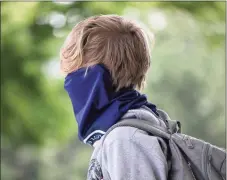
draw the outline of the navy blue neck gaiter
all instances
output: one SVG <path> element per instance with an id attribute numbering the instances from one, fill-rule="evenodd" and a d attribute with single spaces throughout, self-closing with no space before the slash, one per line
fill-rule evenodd
<path id="1" fill-rule="evenodd" d="M 145 95 L 142 95 L 137 91 L 132 88 L 128 88 L 122 89 L 116 92 L 112 84 L 111 76 L 108 70 L 102 65 L 97 65 L 87 68 L 82 68 L 76 71 L 71 73 L 66 76 L 64 86 L 71 100 L 73 107 L 75 117 L 78 124 L 78 133 L 79 139 L 85 143 L 92 145 L 95 141 L 100 139 L 103 134 L 113 125 L 118 122 L 123 115 L 130 109 L 135 109 L 139 108 L 144 105 L 151 109 L 158 115 L 156 111 L 156 106 L 152 104 L 147 102 L 147 99 Z"/>

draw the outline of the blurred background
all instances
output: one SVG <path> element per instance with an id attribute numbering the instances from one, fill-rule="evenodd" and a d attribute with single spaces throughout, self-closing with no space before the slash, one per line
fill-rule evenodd
<path id="1" fill-rule="evenodd" d="M 71 28 L 81 20 L 89 16 L 103 14 L 117 14 L 136 21 L 143 27 L 152 31 L 155 36 L 155 45 L 152 51 L 152 67 L 149 72 L 146 89 L 142 92 L 147 94 L 150 101 L 169 113 L 170 117 L 182 121 L 182 132 L 210 142 L 221 147 L 225 147 L 225 9 L 225 2 L 1 2 L 1 9 L 1 149 L 1 172 L 2 180 L 85 180 L 92 148 L 78 141 L 77 134 L 77 126 L 73 113 L 70 101 L 63 87 L 64 78 L 59 69 L 59 50 Z"/>

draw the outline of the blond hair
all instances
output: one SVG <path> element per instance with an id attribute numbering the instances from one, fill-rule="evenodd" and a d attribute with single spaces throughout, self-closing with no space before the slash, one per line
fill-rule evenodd
<path id="1" fill-rule="evenodd" d="M 83 67 L 89 67 L 98 64 L 104 64 L 110 72 L 112 77 L 113 83 L 117 90 L 126 87 L 133 86 L 140 90 L 143 87 L 146 73 L 150 65 L 150 56 L 147 36 L 141 28 L 134 22 L 127 20 L 120 16 L 114 15 L 102 15 L 98 16 L 92 16 L 80 22 L 73 28 L 60 52 L 61 66 L 61 70 L 67 74 Z"/>

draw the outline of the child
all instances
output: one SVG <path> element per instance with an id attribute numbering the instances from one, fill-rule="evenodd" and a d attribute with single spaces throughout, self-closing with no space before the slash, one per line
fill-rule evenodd
<path id="1" fill-rule="evenodd" d="M 120 16 L 114 15 L 102 15 L 89 18 L 78 23 L 72 30 L 68 37 L 64 46 L 61 51 L 61 70 L 67 74 L 64 86 L 72 102 L 74 112 L 78 126 L 78 135 L 81 141 L 94 147 L 94 151 L 91 158 L 87 179 L 92 180 L 166 180 L 168 172 L 167 158 L 162 149 L 158 138 L 149 135 L 145 132 L 133 127 L 121 127 L 114 129 L 106 138 L 102 144 L 102 137 L 109 128 L 121 120 L 133 118 L 147 120 L 153 119 L 153 123 L 158 125 L 165 126 L 164 122 L 158 118 L 158 114 L 155 105 L 148 102 L 146 96 L 141 94 L 137 90 L 143 88 L 147 71 L 150 65 L 150 50 L 148 44 L 148 38 L 140 27 L 135 23 L 127 20 Z"/>

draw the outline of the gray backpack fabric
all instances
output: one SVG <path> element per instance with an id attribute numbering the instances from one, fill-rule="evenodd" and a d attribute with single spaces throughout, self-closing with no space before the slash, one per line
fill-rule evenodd
<path id="1" fill-rule="evenodd" d="M 162 120 L 164 120 L 166 124 L 166 128 L 154 125 L 149 121 L 134 119 L 129 119 L 121 121 L 110 128 L 107 132 L 105 136 L 107 136 L 109 132 L 118 127 L 122 126 L 126 126 L 135 127 L 144 131 L 145 131 L 151 135 L 161 138 L 168 148 L 168 151 L 164 152 L 169 158 L 170 166 L 168 176 L 168 180 L 226 180 L 226 151 L 202 140 L 186 135 L 181 133 L 180 129 L 181 129 L 179 121 L 170 120 L 169 116 L 163 110 L 157 110 Z"/>

